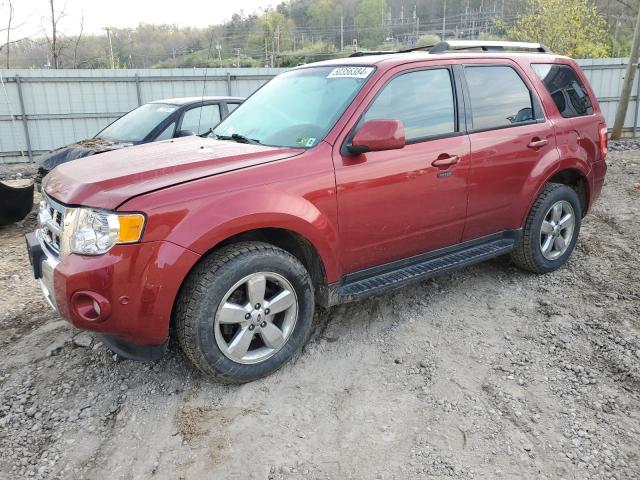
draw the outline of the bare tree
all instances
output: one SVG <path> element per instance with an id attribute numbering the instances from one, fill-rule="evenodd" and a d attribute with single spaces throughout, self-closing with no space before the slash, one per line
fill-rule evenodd
<path id="1" fill-rule="evenodd" d="M 78 48 L 80 42 L 82 37 L 84 25 L 84 10 L 81 15 L 80 24 L 80 30 L 75 40 L 73 59 L 73 68 L 78 68 L 77 56 Z"/>
<path id="2" fill-rule="evenodd" d="M 14 13 L 12 0 L 8 0 L 8 6 L 9 12 L 7 25 L 6 36 L 6 68 L 9 69 L 10 67 L 10 51 L 11 39 L 10 39 L 12 24 Z"/>
<path id="3" fill-rule="evenodd" d="M 49 20 L 51 27 L 50 35 L 45 27 L 43 29 L 48 44 L 52 59 L 52 65 L 54 69 L 60 68 L 60 58 L 63 45 L 59 36 L 59 32 L 58 25 L 60 21 L 65 15 L 66 3 L 57 13 L 56 11 L 55 0 L 49 0 L 50 12 L 50 16 Z"/>
<path id="4" fill-rule="evenodd" d="M 6 60 L 5 65 L 7 69 L 10 68 L 10 53 L 11 45 L 23 41 L 29 37 L 24 37 L 12 40 L 11 37 L 13 31 L 25 25 L 26 21 L 23 22 L 17 25 L 14 24 L 15 14 L 13 0 L 9 0 L 6 4 L 8 11 L 8 18 L 6 28 L 0 28 L 0 33 L 6 33 L 6 43 L 0 43 L 0 53 L 4 49 L 6 49 Z M 0 5 L 0 11 L 4 10 L 5 4 L 3 1 Z"/>

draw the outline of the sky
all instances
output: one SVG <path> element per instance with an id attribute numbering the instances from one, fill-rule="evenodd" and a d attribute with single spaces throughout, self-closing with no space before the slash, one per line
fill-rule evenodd
<path id="1" fill-rule="evenodd" d="M 66 16 L 60 21 L 59 28 L 62 34 L 74 35 L 79 32 L 81 19 L 84 13 L 84 33 L 101 33 L 105 27 L 134 27 L 141 22 L 156 24 L 177 24 L 181 26 L 202 27 L 213 24 L 218 24 L 230 19 L 233 13 L 243 10 L 248 13 L 269 7 L 275 7 L 281 0 L 154 0 L 67 0 L 54 0 L 56 9 L 65 9 Z M 43 25 L 50 16 L 49 0 L 13 0 L 14 10 L 14 25 L 22 25 L 12 34 L 14 38 L 31 35 L 40 35 Z M 0 24 L 6 23 L 8 0 L 0 0 Z M 7 25 L 0 25 L 1 29 Z"/>

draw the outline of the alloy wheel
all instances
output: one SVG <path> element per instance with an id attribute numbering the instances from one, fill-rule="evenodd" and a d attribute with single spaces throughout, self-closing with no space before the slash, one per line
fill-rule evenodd
<path id="1" fill-rule="evenodd" d="M 570 245 L 573 237 L 575 225 L 575 213 L 571 204 L 565 200 L 560 200 L 551 206 L 544 216 L 540 231 L 540 248 L 543 255 L 547 260 L 556 260 L 566 252 Z"/>
<path id="2" fill-rule="evenodd" d="M 262 362 L 276 354 L 286 343 L 295 328 L 298 316 L 298 301 L 294 288 L 288 280 L 279 274 L 271 272 L 257 272 L 245 277 L 232 286 L 225 295 L 215 315 L 214 328 L 216 343 L 224 355 L 235 362 L 243 364 L 254 364 Z"/>

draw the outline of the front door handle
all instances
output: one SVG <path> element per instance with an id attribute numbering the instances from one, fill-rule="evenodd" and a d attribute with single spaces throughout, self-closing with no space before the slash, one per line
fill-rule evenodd
<path id="1" fill-rule="evenodd" d="M 459 156 L 455 155 L 442 154 L 435 160 L 431 164 L 432 166 L 437 167 L 447 167 L 459 163 Z"/>
<path id="2" fill-rule="evenodd" d="M 528 148 L 536 149 L 547 145 L 549 141 L 545 139 L 541 139 L 537 137 L 534 137 L 528 145 L 527 144 Z"/>

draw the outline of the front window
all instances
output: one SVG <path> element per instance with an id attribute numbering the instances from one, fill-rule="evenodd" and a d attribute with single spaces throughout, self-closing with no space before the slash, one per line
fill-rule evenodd
<path id="1" fill-rule="evenodd" d="M 126 114 L 98 133 L 97 137 L 118 142 L 129 143 L 137 143 L 143 141 L 155 128 L 172 114 L 178 107 L 170 104 L 156 103 L 149 103 L 139 107 Z"/>
<path id="2" fill-rule="evenodd" d="M 340 67 L 313 67 L 290 71 L 276 77 L 259 90 L 216 127 L 213 132 L 218 138 L 243 139 L 266 145 L 299 148 L 309 148 L 315 146 L 323 139 L 343 113 L 364 84 L 374 71 L 374 67 L 358 66 L 342 66 Z"/>
<path id="3" fill-rule="evenodd" d="M 374 119 L 392 119 L 401 120 L 404 126 L 406 141 L 411 142 L 430 137 L 454 133 L 456 129 L 455 112 L 453 90 L 450 75 L 448 69 L 431 69 L 401 74 L 390 81 L 376 98 L 363 117 L 362 122 Z"/>

